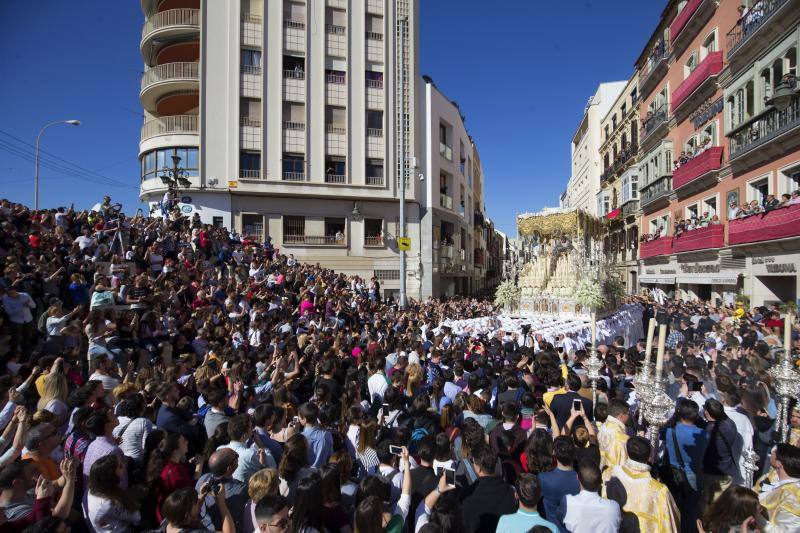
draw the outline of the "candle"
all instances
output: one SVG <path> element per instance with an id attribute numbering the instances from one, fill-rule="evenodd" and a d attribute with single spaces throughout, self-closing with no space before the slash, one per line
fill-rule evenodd
<path id="1" fill-rule="evenodd" d="M 656 365 L 655 374 L 656 378 L 660 378 L 662 373 L 665 347 L 666 336 L 666 332 L 667 326 L 662 323 L 659 327 L 659 332 L 657 352 Z"/>
<path id="2" fill-rule="evenodd" d="M 591 316 L 591 341 L 592 349 L 596 349 L 596 313 L 592 311 Z"/>
<path id="3" fill-rule="evenodd" d="M 785 317 L 784 338 L 784 345 L 785 353 L 789 361 L 791 361 L 791 335 L 792 321 L 792 317 L 791 313 L 787 313 Z"/>
<path id="4" fill-rule="evenodd" d="M 648 330 L 646 339 L 645 360 L 646 364 L 650 362 L 650 358 L 652 351 L 652 345 L 655 331 L 656 323 L 655 317 L 649 320 Z"/>

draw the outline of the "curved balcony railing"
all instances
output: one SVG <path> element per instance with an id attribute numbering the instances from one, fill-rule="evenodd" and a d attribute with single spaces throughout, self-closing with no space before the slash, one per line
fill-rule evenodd
<path id="1" fill-rule="evenodd" d="M 743 17 L 739 19 L 734 27 L 727 34 L 728 49 L 727 56 L 728 58 L 732 57 L 747 40 L 769 21 L 770 17 L 783 7 L 790 0 L 758 0 L 746 11 Z"/>
<path id="2" fill-rule="evenodd" d="M 723 147 L 711 147 L 700 154 L 696 156 L 673 171 L 673 186 L 675 190 L 679 189 L 691 183 L 709 172 L 721 169 L 723 151 Z"/>
<path id="3" fill-rule="evenodd" d="M 641 243 L 639 250 L 639 255 L 640 259 L 672 254 L 673 240 L 671 236 L 663 236 L 651 241 Z"/>
<path id="4" fill-rule="evenodd" d="M 153 14 L 146 21 L 142 31 L 142 41 L 146 40 L 150 34 L 169 27 L 190 27 L 199 31 L 200 27 L 199 23 L 200 15 L 200 9 L 187 9 L 172 9 Z"/>
<path id="5" fill-rule="evenodd" d="M 797 222 L 800 215 L 800 205 L 792 205 L 786 208 L 775 209 L 764 214 L 758 214 L 742 219 L 733 220 L 729 222 L 729 244 L 733 245 L 795 237 L 800 235 L 800 226 Z"/>
<path id="6" fill-rule="evenodd" d="M 141 130 L 141 140 L 143 141 L 157 136 L 171 134 L 194 134 L 198 133 L 198 117 L 195 115 L 174 115 L 151 120 L 144 123 Z"/>
<path id="7" fill-rule="evenodd" d="M 164 82 L 178 80 L 199 80 L 199 62 L 177 62 L 175 63 L 168 63 L 156 66 L 148 69 L 144 72 L 141 82 L 141 90 L 143 91 L 153 85 Z"/>
<path id="8" fill-rule="evenodd" d="M 723 62 L 722 51 L 709 53 L 707 56 L 672 93 L 672 111 L 674 112 L 703 84 L 709 79 L 718 75 L 721 71 L 723 67 Z"/>
<path id="9" fill-rule="evenodd" d="M 678 13 L 673 21 L 670 25 L 670 38 L 674 41 L 686 26 L 688 22 L 697 10 L 704 0 L 689 0 L 681 11 L 682 12 Z"/>
<path id="10" fill-rule="evenodd" d="M 681 233 L 673 238 L 672 248 L 675 253 L 722 248 L 724 245 L 724 227 L 720 224 L 716 224 Z"/>

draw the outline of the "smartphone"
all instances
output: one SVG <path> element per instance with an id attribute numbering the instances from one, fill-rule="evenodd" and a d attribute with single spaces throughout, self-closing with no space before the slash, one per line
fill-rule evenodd
<path id="1" fill-rule="evenodd" d="M 389 404 L 387 403 L 383 403 L 382 406 L 383 411 L 384 415 L 388 414 L 390 410 Z"/>
<path id="2" fill-rule="evenodd" d="M 695 392 L 701 392 L 702 390 L 703 383 L 700 381 L 693 381 L 691 390 Z"/>
<path id="3" fill-rule="evenodd" d="M 577 411 L 580 411 L 582 403 L 581 404 L 581 400 L 577 399 L 574 399 L 573 402 L 573 409 Z"/>
<path id="4" fill-rule="evenodd" d="M 221 482 L 218 481 L 214 481 L 211 486 L 211 491 L 214 496 L 218 495 L 220 493 L 221 489 Z"/>
<path id="5" fill-rule="evenodd" d="M 292 420 L 292 425 L 296 426 L 297 425 L 300 423 L 300 420 L 298 416 L 294 416 Z"/>
<path id="6" fill-rule="evenodd" d="M 456 486 L 455 481 L 455 470 L 446 468 L 444 470 L 446 484 L 450 487 L 454 487 Z"/>
<path id="7" fill-rule="evenodd" d="M 389 445 L 389 450 L 391 454 L 399 456 L 402 455 L 402 448 L 401 446 Z"/>

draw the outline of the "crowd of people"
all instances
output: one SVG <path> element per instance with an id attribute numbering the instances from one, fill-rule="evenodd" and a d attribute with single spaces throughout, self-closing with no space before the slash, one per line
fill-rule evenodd
<path id="1" fill-rule="evenodd" d="M 380 285 L 278 254 L 271 245 L 188 217 L 127 217 L 106 198 L 97 211 L 35 210 L 4 200 L 0 204 L 0 358 L 0 531 L 185 532 L 512 532 L 799 531 L 800 520 L 800 410 L 790 405 L 788 443 L 776 434 L 779 411 L 770 369 L 785 348 L 776 309 L 757 308 L 746 312 L 705 303 L 629 301 L 644 306 L 644 330 L 652 318 L 669 327 L 665 368 L 668 394 L 676 401 L 673 418 L 660 432 L 655 451 L 646 435 L 633 378 L 644 359 L 644 339 L 621 339 L 596 347 L 604 363 L 595 406 L 585 366 L 590 348 L 562 336 L 550 343 L 535 331 L 457 335 L 443 323 L 498 314 L 493 303 L 466 298 L 412 302 L 404 309 L 381 293 Z M 751 449 L 758 454 L 757 482 L 752 488 L 744 465 Z"/>
<path id="2" fill-rule="evenodd" d="M 743 203 L 737 206 L 735 202 L 731 203 L 729 211 L 729 219 L 741 219 L 756 215 L 769 213 L 771 211 L 800 204 L 800 191 L 796 190 L 790 194 L 786 193 L 782 194 L 780 200 L 772 194 L 769 194 L 764 197 L 763 201 L 753 200 L 748 203 Z"/>

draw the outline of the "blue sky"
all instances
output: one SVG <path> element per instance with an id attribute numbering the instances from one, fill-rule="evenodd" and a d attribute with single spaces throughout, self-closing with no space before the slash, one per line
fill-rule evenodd
<path id="1" fill-rule="evenodd" d="M 421 73 L 430 75 L 441 90 L 460 105 L 479 150 L 484 168 L 487 213 L 501 229 L 513 235 L 515 214 L 556 204 L 569 176 L 569 143 L 588 99 L 599 82 L 627 79 L 633 73 L 633 63 L 657 22 L 666 1 L 607 0 L 546 2 L 539 0 L 421 0 Z M 138 173 L 137 146 L 142 117 L 137 95 L 142 64 L 138 49 L 143 19 L 138 0 L 83 0 L 79 3 L 56 0 L 0 0 L 0 37 L 5 79 L 0 86 L 0 175 L 1 197 L 33 204 L 33 145 L 40 127 L 51 120 L 76 118 L 84 122 L 80 127 L 54 126 L 43 135 L 43 165 L 40 171 L 40 205 L 45 206 L 67 205 L 73 201 L 78 208 L 90 207 L 107 192 L 132 212 L 138 205 Z"/>

